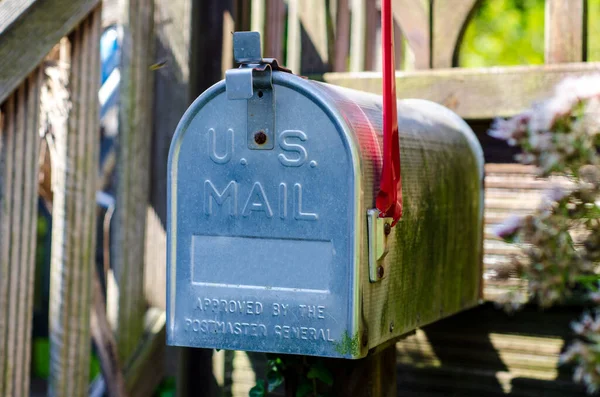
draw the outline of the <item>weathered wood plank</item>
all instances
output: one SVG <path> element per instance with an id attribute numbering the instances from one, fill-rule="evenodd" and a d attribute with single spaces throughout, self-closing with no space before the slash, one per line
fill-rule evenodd
<path id="1" fill-rule="evenodd" d="M 407 42 L 414 55 L 414 65 L 415 69 L 427 69 L 431 67 L 430 60 L 431 51 L 430 38 L 430 11 L 429 7 L 425 7 L 426 2 L 411 0 L 393 0 L 393 6 L 394 18 L 398 23 Z M 396 46 L 401 46 L 401 42 L 396 42 Z M 395 65 L 400 65 L 399 59 Z"/>
<path id="2" fill-rule="evenodd" d="M 545 63 L 579 62 L 584 60 L 585 46 L 585 26 L 586 22 L 585 13 L 585 0 L 546 0 L 545 5 Z"/>
<path id="3" fill-rule="evenodd" d="M 302 64 L 301 69 L 308 74 L 327 72 L 331 70 L 329 54 L 330 52 L 329 43 L 328 20 L 330 16 L 327 2 L 322 0 L 302 0 L 299 9 L 299 18 L 303 34 L 301 40 L 301 58 Z"/>
<path id="4" fill-rule="evenodd" d="M 35 250 L 37 215 L 37 159 L 39 147 L 39 107 L 40 73 L 37 68 L 18 89 L 7 100 L 2 107 L 2 123 L 0 127 L 0 229 L 0 319 L 0 396 L 20 396 L 29 394 L 29 383 L 30 343 L 33 309 L 33 278 L 35 263 Z"/>
<path id="5" fill-rule="evenodd" d="M 398 358 L 398 395 L 435 397 L 452 396 L 495 396 L 516 395 L 524 397 L 545 396 L 559 397 L 566 396 L 585 396 L 584 386 L 572 382 L 572 371 L 561 366 L 559 358 L 562 349 L 572 338 L 569 324 L 582 309 L 578 307 L 560 307 L 542 311 L 537 307 L 529 306 L 510 315 L 491 304 L 486 304 L 428 326 L 397 344 Z"/>
<path id="6" fill-rule="evenodd" d="M 333 55 L 333 72 L 345 72 L 348 68 L 348 56 L 350 44 L 350 17 L 349 0 L 338 0 L 337 4 L 336 13 L 335 37 Z"/>
<path id="7" fill-rule="evenodd" d="M 154 308 L 150 308 L 146 313 L 145 318 L 145 329 L 144 336 L 129 365 L 124 371 L 124 379 L 128 390 L 131 390 L 129 396 L 134 397 L 143 397 L 151 395 L 156 389 L 164 377 L 165 369 L 164 361 L 166 332 L 165 331 L 165 315 L 164 311 Z M 92 385 L 90 394 L 96 396 L 103 396 L 106 390 L 110 391 L 113 385 L 107 384 L 107 379 L 103 378 L 97 378 Z"/>
<path id="8" fill-rule="evenodd" d="M 54 134 L 57 156 L 53 162 L 53 223 L 51 257 L 50 312 L 50 363 L 49 396 L 77 396 L 87 394 L 89 373 L 90 344 L 91 275 L 94 268 L 96 236 L 95 197 L 97 173 L 99 120 L 97 92 L 99 88 L 99 40 L 101 29 L 101 8 L 98 7 L 78 26 L 61 48 L 61 63 L 53 69 L 48 84 L 53 93 L 47 109 Z M 65 66 L 66 62 L 70 62 L 70 70 Z"/>
<path id="9" fill-rule="evenodd" d="M 122 362 L 126 362 L 139 344 L 144 328 L 144 316 L 146 305 L 143 292 L 144 252 L 146 213 L 149 200 L 150 166 L 153 84 L 153 72 L 147 67 L 153 63 L 154 57 L 153 27 L 154 23 L 154 2 L 150 0 L 128 0 L 121 2 L 120 23 L 123 30 L 122 49 L 119 124 L 119 133 L 117 161 L 118 177 L 116 191 L 116 209 L 112 231 L 113 264 L 118 292 L 118 311 L 116 329 L 116 336 L 119 355 Z"/>
<path id="10" fill-rule="evenodd" d="M 23 148 L 24 144 L 24 102 L 25 88 L 22 84 L 17 90 L 14 103 L 15 109 L 13 123 L 14 146 L 13 161 L 13 186 L 11 199 L 13 204 L 13 215 L 11 226 L 12 245 L 10 249 L 10 278 L 8 308 L 10 313 L 16 317 L 9 317 L 12 324 L 8 331 L 7 347 L 8 351 L 7 358 L 8 362 L 6 376 L 14 379 L 14 383 L 10 385 L 7 391 L 9 395 L 20 395 L 22 387 L 19 383 L 20 367 L 16 361 L 21 361 L 17 351 L 18 339 L 20 320 L 18 313 L 19 308 L 18 301 L 18 287 L 19 281 L 22 276 L 20 270 L 20 258 L 22 244 L 20 231 L 22 230 L 23 214 L 21 207 L 22 198 L 22 173 L 25 161 Z"/>
<path id="11" fill-rule="evenodd" d="M 107 390 L 110 397 L 122 397 L 126 396 L 125 384 L 122 369 L 118 355 L 117 344 L 114 335 L 107 318 L 105 301 L 97 271 L 92 275 L 93 281 L 93 306 L 91 314 L 91 334 L 95 342 Z"/>
<path id="12" fill-rule="evenodd" d="M 287 25 L 288 23 L 287 40 L 286 66 L 292 70 L 295 74 L 301 74 L 301 28 L 299 16 L 299 0 L 288 0 Z"/>
<path id="13" fill-rule="evenodd" d="M 37 1 L 27 10 L 27 14 L 13 22 L 11 26 L 1 34 L 0 47 L 0 104 L 4 101 L 14 90 L 41 62 L 45 56 L 60 39 L 67 34 L 93 9 L 99 4 L 101 0 L 46 0 Z"/>
<path id="14" fill-rule="evenodd" d="M 264 33 L 265 11 L 265 0 L 251 0 L 251 30 L 259 32 L 261 36 L 261 45 L 264 49 L 264 39 L 265 35 Z"/>
<path id="15" fill-rule="evenodd" d="M 102 22 L 103 28 L 117 23 L 119 16 L 119 0 L 102 0 L 102 4 L 103 8 L 102 13 Z"/>
<path id="16" fill-rule="evenodd" d="M 247 0 L 236 0 L 234 6 L 234 14 L 233 18 L 235 23 L 235 31 L 247 31 L 251 30 L 252 21 L 251 17 L 252 9 L 252 4 Z"/>
<path id="17" fill-rule="evenodd" d="M 469 19 L 481 0 L 435 0 L 432 6 L 432 50 L 431 55 L 433 68 L 446 68 L 457 66 L 457 50 Z"/>
<path id="18" fill-rule="evenodd" d="M 380 13 L 377 7 L 377 0 L 366 0 L 365 7 L 365 44 L 366 44 L 364 56 L 364 71 L 377 70 L 377 60 L 378 56 L 381 57 L 381 45 L 380 28 L 381 22 Z"/>
<path id="19" fill-rule="evenodd" d="M 0 36 L 8 28 L 20 17 L 24 15 L 27 10 L 36 0 L 2 0 L 0 8 Z"/>
<path id="20" fill-rule="evenodd" d="M 165 229 L 166 221 L 167 159 L 172 136 L 181 117 L 193 99 L 221 78 L 221 56 L 206 56 L 206 54 L 221 54 L 222 34 L 222 25 L 218 16 L 222 17 L 222 2 L 218 0 L 155 0 L 156 18 L 157 59 L 165 60 L 166 66 L 156 71 L 155 77 L 153 130 L 151 192 L 152 222 L 148 222 L 147 245 L 154 250 L 146 252 L 146 267 L 144 276 L 146 283 L 146 299 L 153 304 L 159 304 L 164 310 L 165 288 L 164 276 L 166 271 L 166 236 Z M 210 359 L 212 352 L 201 349 L 179 349 L 187 352 L 177 364 L 176 373 L 182 376 L 182 382 L 177 382 L 177 394 L 181 396 L 194 395 L 207 395 L 208 381 L 212 376 Z M 193 389 L 188 383 L 195 383 L 198 393 L 192 395 Z M 215 12 L 211 7 L 220 6 Z"/>
<path id="21" fill-rule="evenodd" d="M 266 22 L 264 28 L 265 33 L 263 54 L 267 57 L 275 58 L 279 60 L 283 60 L 284 39 L 284 33 L 286 17 L 285 5 L 282 0 L 265 0 L 265 20 Z"/>
<path id="22" fill-rule="evenodd" d="M 351 34 L 350 38 L 351 42 L 350 63 L 350 72 L 359 72 L 364 70 L 366 45 L 365 39 L 366 35 L 366 0 L 351 0 Z"/>
<path id="23" fill-rule="evenodd" d="M 145 330 L 142 342 L 132 358 L 132 360 L 125 370 L 125 378 L 127 389 L 132 397 L 143 397 L 152 395 L 162 380 L 165 372 L 165 366 L 164 359 L 166 347 L 165 345 L 166 333 L 165 325 L 166 321 L 165 312 L 156 308 L 150 308 L 146 314 L 145 326 Z"/>
<path id="24" fill-rule="evenodd" d="M 551 94 L 555 85 L 567 76 L 589 75 L 600 71 L 600 63 L 583 63 L 579 64 L 483 68 L 479 69 L 445 69 L 428 71 L 396 72 L 397 94 L 398 98 L 414 98 L 427 99 L 447 106 L 465 119 L 486 119 L 513 115 L 530 107 L 532 103 Z M 363 73 L 332 73 L 323 75 L 326 82 L 342 86 L 379 94 L 381 93 L 381 74 L 365 72 Z"/>
<path id="25" fill-rule="evenodd" d="M 24 337 L 23 367 L 22 384 L 26 385 L 23 391 L 24 396 L 29 394 L 29 377 L 31 354 L 31 346 L 30 339 L 32 334 L 35 278 L 38 213 L 38 184 L 39 164 L 38 160 L 41 141 L 39 137 L 40 93 L 43 74 L 41 67 L 32 73 L 28 79 L 28 91 L 27 138 L 30 146 L 25 150 L 28 155 L 28 171 L 25 176 L 25 185 L 29 191 L 25 195 L 30 203 L 24 203 L 24 211 L 28 212 L 30 217 L 28 221 L 23 224 L 23 228 L 29 228 L 28 235 L 22 240 L 26 247 L 27 257 L 19 264 L 26 269 L 26 276 L 22 283 L 21 288 L 25 291 L 22 295 L 23 299 L 23 316 L 25 320 Z"/>

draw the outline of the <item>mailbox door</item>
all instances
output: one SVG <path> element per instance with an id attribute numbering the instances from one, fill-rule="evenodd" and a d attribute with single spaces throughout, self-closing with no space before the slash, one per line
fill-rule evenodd
<path id="1" fill-rule="evenodd" d="M 181 120 L 172 143 L 169 159 L 168 274 L 168 341 L 171 345 L 354 358 L 365 355 L 360 346 L 357 298 L 359 294 L 358 256 L 363 219 L 355 142 L 347 135 L 344 121 L 335 116 L 301 78 L 274 71 L 273 80 L 275 133 L 272 149 L 257 148 L 252 135 L 255 131 L 248 131 L 249 109 L 247 100 L 229 100 L 223 81 L 214 86 L 197 99 Z M 255 90 L 253 99 L 262 98 L 261 91 Z"/>

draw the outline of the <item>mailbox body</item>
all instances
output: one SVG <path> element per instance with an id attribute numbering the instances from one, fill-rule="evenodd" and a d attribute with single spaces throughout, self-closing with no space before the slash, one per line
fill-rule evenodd
<path id="1" fill-rule="evenodd" d="M 381 97 L 303 79 L 288 73 L 274 71 L 272 75 L 274 126 L 270 150 L 257 150 L 248 127 L 253 114 L 246 100 L 228 99 L 224 80 L 210 88 L 191 105 L 179 124 L 171 145 L 168 174 L 167 339 L 171 345 L 351 358 L 362 358 L 370 349 L 428 323 L 475 305 L 480 297 L 483 205 L 483 153 L 474 135 L 464 121 L 443 106 L 420 100 L 398 100 L 404 216 L 386 238 L 387 254 L 378 262 L 384 273 L 379 281 L 370 282 L 367 211 L 374 208 L 382 166 Z"/>

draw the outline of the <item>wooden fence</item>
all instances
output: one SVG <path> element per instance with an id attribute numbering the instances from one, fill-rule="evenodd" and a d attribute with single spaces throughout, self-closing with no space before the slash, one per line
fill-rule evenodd
<path id="1" fill-rule="evenodd" d="M 128 0 L 105 0 L 103 16 L 101 0 L 1 0 L 0 9 L 0 395 L 17 396 L 29 394 L 29 379 L 37 214 L 40 131 L 52 145 L 52 250 L 50 299 L 51 395 L 83 395 L 108 389 L 113 394 L 149 395 L 164 375 L 166 166 L 169 143 L 178 121 L 191 101 L 232 67 L 231 30 L 259 30 L 263 33 L 264 55 L 281 59 L 296 72 L 321 78 L 330 83 L 380 93 L 378 40 L 379 14 L 377 0 Z M 456 68 L 462 34 L 479 0 L 394 0 L 396 41 L 405 40 L 409 50 L 398 45 L 396 56 L 412 69 L 397 73 L 398 96 L 430 99 L 452 108 L 476 129 L 490 160 L 507 163 L 507 148 L 495 144 L 483 134 L 491 117 L 513 115 L 550 92 L 554 84 L 565 76 L 599 72 L 600 64 L 585 63 L 586 0 L 546 0 L 546 65 L 473 69 Z M 111 164 L 98 167 L 99 135 L 98 105 L 99 71 L 99 36 L 103 25 L 118 22 L 123 28 L 123 51 L 119 143 Z M 530 169 L 513 164 L 488 164 L 486 219 L 488 228 L 514 209 L 514 199 L 535 202 L 543 185 L 533 179 Z M 104 275 L 95 268 L 98 210 L 95 203 L 96 191 L 107 189 L 113 167 L 118 169 L 114 218 L 111 229 L 111 270 Z M 213 384 L 211 351 L 182 349 L 177 371 L 180 394 L 205 393 Z M 509 287 L 521 283 L 513 277 L 507 258 L 510 249 L 486 233 L 486 298 L 493 300 Z M 104 375 L 89 385 L 90 339 L 95 342 Z M 232 360 L 224 360 L 227 368 L 219 383 L 231 386 Z M 106 283 L 108 300 L 103 293 L 101 279 Z M 215 364 L 215 375 L 225 371 Z M 413 349 L 409 342 L 398 349 Z M 149 64 L 164 65 L 152 71 Z M 44 95 L 55 100 L 43 103 Z"/>
<path id="2" fill-rule="evenodd" d="M 121 65 L 122 81 L 120 143 L 116 163 L 119 170 L 113 240 L 113 277 L 102 281 L 109 285 L 108 316 L 105 295 L 100 286 L 104 275 L 96 269 L 97 218 L 96 192 L 107 188 L 112 168 L 99 167 L 100 124 L 98 91 L 100 87 L 100 37 L 103 25 L 101 0 L 3 0 L 0 4 L 0 225 L 0 396 L 29 396 L 38 198 L 40 133 L 46 141 L 51 155 L 51 189 L 41 189 L 52 208 L 52 237 L 49 312 L 50 372 L 48 395 L 77 396 L 109 390 L 113 396 L 128 390 L 130 395 L 150 395 L 162 378 L 162 358 L 164 350 L 164 312 L 148 309 L 143 295 L 144 233 L 149 184 L 150 117 L 152 98 L 152 75 L 147 66 L 153 62 L 153 1 L 122 1 L 122 12 L 113 11 L 103 23 L 118 23 L 123 27 L 122 44 L 125 53 Z M 103 376 L 90 386 L 89 374 L 92 339 L 101 362 Z"/>

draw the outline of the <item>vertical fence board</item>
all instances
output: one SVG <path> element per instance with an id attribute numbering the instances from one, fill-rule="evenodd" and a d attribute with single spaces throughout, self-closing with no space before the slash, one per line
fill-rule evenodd
<path id="1" fill-rule="evenodd" d="M 350 35 L 350 17 L 349 0 L 338 0 L 336 11 L 335 36 L 334 47 L 333 72 L 342 72 L 348 70 L 348 64 L 347 66 L 348 59 Z"/>
<path id="2" fill-rule="evenodd" d="M 13 93 L 3 105 L 2 142 L 2 155 L 0 159 L 2 163 L 2 190 L 0 198 L 2 201 L 0 225 L 1 229 L 0 252 L 1 256 L 0 299 L 0 341 L 0 395 L 10 395 L 12 387 L 12 371 L 11 348 L 8 335 L 11 327 L 10 320 L 9 302 L 10 296 L 9 292 L 11 263 L 10 254 L 12 242 L 11 229 L 13 214 L 12 188 L 14 188 L 13 178 L 14 114 L 15 98 Z"/>
<path id="3" fill-rule="evenodd" d="M 49 84 L 53 90 L 53 101 L 47 104 L 50 122 L 55 136 L 56 154 L 52 176 L 54 189 L 50 301 L 50 356 L 51 360 L 49 392 L 51 396 L 81 396 L 87 394 L 89 377 L 90 345 L 91 274 L 94 268 L 96 227 L 95 208 L 95 192 L 97 173 L 99 120 L 97 92 L 99 88 L 99 38 L 101 26 L 101 8 L 97 7 L 75 30 L 70 37 L 70 43 L 63 41 L 61 51 L 61 61 L 70 60 L 70 73 L 62 67 L 56 68 L 55 73 L 59 78 L 50 79 Z"/>
<path id="4" fill-rule="evenodd" d="M 288 27 L 287 36 L 287 41 L 286 66 L 291 69 L 293 73 L 300 74 L 301 72 L 301 29 L 299 17 L 299 0 L 288 0 L 288 6 L 287 23 Z"/>
<path id="5" fill-rule="evenodd" d="M 115 220 L 113 227 L 112 242 L 114 257 L 114 266 L 119 293 L 116 340 L 120 359 L 125 363 L 141 341 L 144 330 L 144 318 L 146 306 L 143 290 L 144 256 L 144 245 L 147 208 L 149 201 L 150 164 L 152 113 L 153 73 L 147 66 L 153 63 L 154 46 L 153 39 L 154 4 L 152 0 L 128 0 L 122 2 L 121 23 L 123 30 L 121 76 L 121 105 L 119 119 L 119 137 L 117 161 L 118 178 L 117 185 Z"/>
<path id="6" fill-rule="evenodd" d="M 400 27 L 401 31 L 414 55 L 414 65 L 415 69 L 427 69 L 431 67 L 430 60 L 431 60 L 430 29 L 430 9 L 424 5 L 424 1 L 406 0 L 393 0 L 393 8 L 394 18 Z M 401 47 L 402 43 L 398 41 L 395 46 Z M 398 58 L 396 65 L 400 65 Z"/>
<path id="7" fill-rule="evenodd" d="M 372 71 L 376 70 L 378 62 L 377 63 L 377 58 L 381 56 L 381 38 L 379 34 L 380 32 L 381 19 L 379 9 L 378 9 L 376 0 L 366 0 L 365 7 L 365 39 L 364 58 L 363 63 L 365 71 Z"/>
<path id="8" fill-rule="evenodd" d="M 319 74 L 330 71 L 329 44 L 330 29 L 328 25 L 328 20 L 330 17 L 330 10 L 327 6 L 327 2 L 323 0 L 301 0 L 298 4 L 298 17 L 300 24 L 300 43 L 298 56 L 300 60 L 300 70 L 306 75 Z"/>
<path id="9" fill-rule="evenodd" d="M 584 60 L 585 46 L 585 37 L 584 39 L 586 21 L 585 14 L 585 0 L 546 0 L 545 7 L 545 63 L 579 62 Z"/>
<path id="10" fill-rule="evenodd" d="M 30 216 L 27 223 L 22 224 L 24 228 L 29 228 L 27 236 L 24 240 L 26 247 L 27 256 L 21 264 L 26 270 L 27 275 L 21 286 L 24 291 L 23 295 L 25 302 L 22 314 L 25 320 L 24 327 L 24 342 L 22 384 L 25 385 L 22 395 L 29 395 L 29 378 L 31 355 L 31 339 L 33 323 L 34 290 L 35 282 L 36 253 L 38 210 L 38 172 L 39 166 L 38 159 L 41 141 L 39 137 L 40 91 L 42 79 L 42 69 L 38 68 L 28 79 L 29 90 L 28 95 L 28 121 L 27 134 L 29 145 L 27 150 L 28 156 L 28 171 L 25 178 L 26 185 L 30 189 L 26 194 L 27 200 L 23 203 Z"/>
<path id="11" fill-rule="evenodd" d="M 264 41 L 265 11 L 265 0 L 251 0 L 251 30 L 260 32 L 261 36 L 261 45 L 264 49 Z"/>
<path id="12" fill-rule="evenodd" d="M 364 71 L 365 45 L 366 17 L 365 13 L 366 0 L 352 0 L 351 7 L 351 47 L 352 51 L 350 53 L 350 71 L 355 72 Z"/>
<path id="13" fill-rule="evenodd" d="M 286 14 L 285 5 L 282 0 L 265 0 L 265 22 L 264 29 L 265 33 L 264 42 L 264 48 L 263 52 L 266 57 L 275 58 L 279 60 L 283 60 L 283 45 Z"/>
<path id="14" fill-rule="evenodd" d="M 29 374 L 33 295 L 33 278 L 35 262 L 35 249 L 37 217 L 37 156 L 39 145 L 38 125 L 39 119 L 39 69 L 36 69 L 2 105 L 2 126 L 0 130 L 0 290 L 0 396 L 20 396 L 29 394 Z"/>
<path id="15" fill-rule="evenodd" d="M 22 171 L 25 160 L 23 150 L 24 136 L 23 132 L 24 124 L 23 116 L 24 98 L 24 86 L 20 85 L 16 92 L 14 104 L 15 108 L 14 117 L 12 123 L 13 145 L 12 194 L 9 198 L 12 202 L 12 216 L 10 236 L 11 240 L 10 254 L 9 299 L 8 304 L 9 320 L 13 325 L 8 329 L 7 348 L 7 366 L 6 377 L 14 379 L 7 389 L 7 395 L 16 395 L 20 394 L 19 386 L 16 382 L 19 370 L 16 362 L 19 358 L 16 349 L 18 343 L 17 339 L 19 323 L 18 312 L 18 285 L 20 273 L 20 259 L 22 219 L 23 214 L 21 205 L 22 187 Z"/>
<path id="16" fill-rule="evenodd" d="M 459 1 L 451 0 L 434 0 L 432 7 L 432 52 L 431 59 L 433 68 L 447 68 L 455 66 L 455 55 L 465 28 L 473 11 L 481 0 L 463 0 Z"/>

